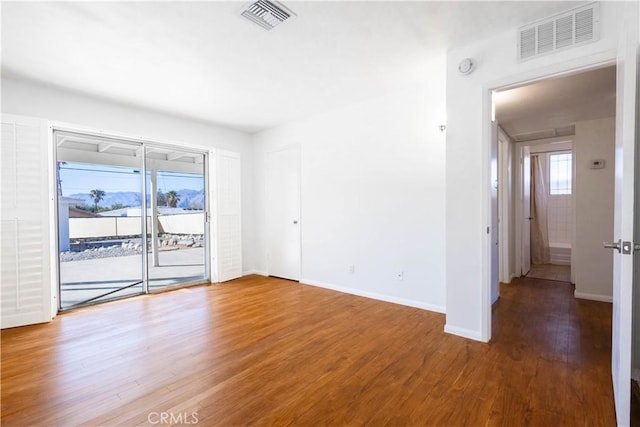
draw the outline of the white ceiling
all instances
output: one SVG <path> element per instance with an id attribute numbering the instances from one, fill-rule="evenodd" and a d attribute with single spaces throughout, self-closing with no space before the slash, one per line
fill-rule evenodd
<path id="1" fill-rule="evenodd" d="M 4 75 L 35 80 L 95 96 L 252 132 L 372 96 L 425 77 L 430 57 L 444 54 L 449 48 L 501 31 L 515 29 L 519 26 L 578 5 L 583 2 L 453 2 L 400 1 L 376 2 L 284 2 L 298 15 L 269 32 L 238 16 L 245 2 L 10 2 L 2 1 L 2 71 Z"/>
<path id="2" fill-rule="evenodd" d="M 496 107 L 496 119 L 505 132 L 516 139 L 526 138 L 527 134 L 540 134 L 555 129 L 569 126 L 579 121 L 615 116 L 616 92 L 616 66 L 611 66 L 572 75 L 553 79 L 545 80 L 537 83 L 497 93 L 494 99 Z"/>

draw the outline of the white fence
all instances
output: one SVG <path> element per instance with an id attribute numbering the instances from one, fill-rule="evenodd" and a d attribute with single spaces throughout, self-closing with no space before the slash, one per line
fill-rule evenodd
<path id="1" fill-rule="evenodd" d="M 140 217 L 98 217 L 94 218 L 69 218 L 69 235 L 70 239 L 79 238 L 110 237 L 121 237 L 141 234 L 141 222 Z M 159 233 L 177 234 L 204 234 L 204 213 L 196 213 L 173 215 L 162 215 L 157 218 L 160 224 Z M 151 218 L 147 217 L 147 227 L 149 233 L 151 229 Z"/>

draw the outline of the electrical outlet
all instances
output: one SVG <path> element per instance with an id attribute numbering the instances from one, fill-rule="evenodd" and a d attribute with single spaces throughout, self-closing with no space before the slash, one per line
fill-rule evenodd
<path id="1" fill-rule="evenodd" d="M 397 273 L 397 277 L 396 275 L 397 280 L 402 281 L 403 279 L 404 273 L 403 271 L 399 271 L 401 272 Z"/>
<path id="2" fill-rule="evenodd" d="M 355 272 L 355 265 L 353 264 L 352 263 L 349 267 L 349 272 L 350 274 L 354 274 Z"/>

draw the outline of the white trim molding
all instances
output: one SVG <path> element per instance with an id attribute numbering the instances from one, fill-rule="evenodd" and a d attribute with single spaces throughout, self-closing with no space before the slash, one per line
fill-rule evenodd
<path id="1" fill-rule="evenodd" d="M 336 285 L 305 279 L 300 281 L 301 284 L 319 287 L 358 296 L 391 303 L 417 308 L 425 310 L 444 314 L 446 311 L 444 306 L 436 305 L 413 300 L 404 298 L 390 296 L 373 292 L 364 291 L 357 289 Z"/>
<path id="2" fill-rule="evenodd" d="M 574 291 L 574 297 L 578 299 L 584 299 L 588 300 L 604 302 L 611 303 L 613 302 L 613 298 L 612 296 L 604 295 L 580 292 L 576 291 Z"/>
<path id="3" fill-rule="evenodd" d="M 447 324 L 445 324 L 444 331 L 446 333 L 459 336 L 465 338 L 483 342 L 489 342 L 486 340 L 482 339 L 482 335 L 481 335 L 480 331 L 472 330 L 458 327 Z"/>

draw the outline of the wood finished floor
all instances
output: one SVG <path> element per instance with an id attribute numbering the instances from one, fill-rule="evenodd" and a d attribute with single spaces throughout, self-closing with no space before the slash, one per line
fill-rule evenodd
<path id="1" fill-rule="evenodd" d="M 523 278 L 501 288 L 501 298 L 494 306 L 494 339 L 487 345 L 443 333 L 444 315 L 271 278 L 251 276 L 221 285 L 191 288 L 163 294 L 130 299 L 74 311 L 57 317 L 52 323 L 2 331 L 2 408 L 1 426 L 148 425 L 159 420 L 157 413 L 168 412 L 194 424 L 190 415 L 197 412 L 198 426 L 268 425 L 319 426 L 400 425 L 615 426 L 610 367 L 611 304 L 573 299 L 571 284 L 548 285 L 545 281 Z"/>

